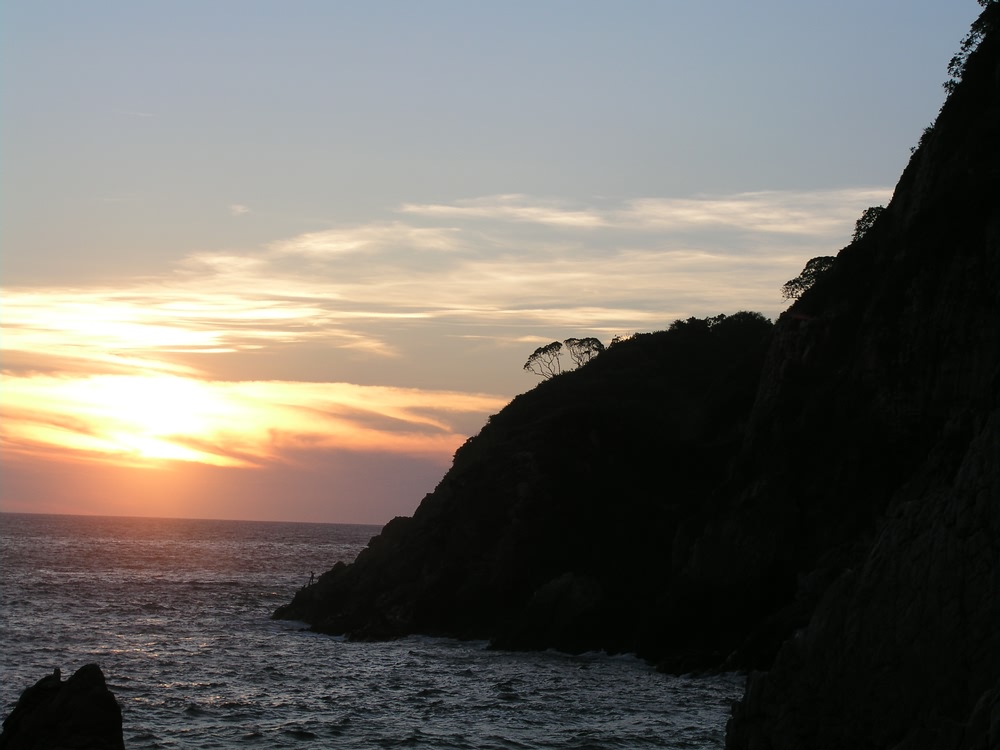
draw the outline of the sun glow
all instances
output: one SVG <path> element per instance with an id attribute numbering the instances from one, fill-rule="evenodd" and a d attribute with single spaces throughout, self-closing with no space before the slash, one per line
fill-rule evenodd
<path id="1" fill-rule="evenodd" d="M 0 329 L 3 358 L 0 374 L 0 460 L 18 461 L 34 477 L 63 462 L 133 468 L 172 468 L 189 477 L 201 466 L 309 472 L 332 453 L 372 454 L 387 462 L 447 465 L 457 447 L 509 398 L 465 391 L 470 384 L 508 394 L 532 385 L 518 366 L 529 342 L 552 340 L 552 332 L 581 330 L 606 335 L 661 327 L 678 316 L 715 314 L 736 304 L 766 311 L 782 281 L 809 256 L 828 252 L 860 207 L 884 200 L 883 190 L 747 193 L 713 198 L 632 200 L 579 206 L 509 194 L 438 205 L 408 203 L 387 220 L 300 234 L 243 252 L 203 250 L 156 274 L 100 285 L 5 288 Z"/>
<path id="2" fill-rule="evenodd" d="M 207 384 L 193 379 L 160 375 L 35 376 L 4 375 L 3 433 L 5 448 L 30 452 L 47 446 L 129 463 L 152 464 L 157 460 L 195 461 L 221 466 L 246 466 L 246 460 L 215 451 L 199 448 L 198 443 L 216 432 L 219 425 L 238 411 Z"/>
<path id="3" fill-rule="evenodd" d="M 212 396 L 208 388 L 191 379 L 162 376 L 137 376 L 113 377 L 93 378 L 73 384 L 68 389 L 71 394 L 102 409 L 107 415 L 124 421 L 137 434 L 145 435 L 198 434 L 206 430 L 214 413 L 218 412 L 222 404 Z"/>
<path id="4" fill-rule="evenodd" d="M 480 394 L 306 381 L 217 379 L 184 359 L 184 354 L 225 358 L 227 353 L 257 351 L 269 340 L 286 343 L 313 335 L 315 310 L 303 310 L 301 301 L 288 299 L 253 305 L 221 294 L 162 296 L 112 291 L 99 303 L 79 290 L 13 292 L 6 297 L 3 325 L 4 363 L 0 404 L 0 433 L 6 457 L 33 456 L 141 467 L 160 467 L 181 461 L 223 467 L 256 468 L 275 463 L 292 463 L 302 450 L 338 450 L 404 454 L 444 463 L 484 416 L 502 407 L 506 399 Z M 382 356 L 380 340 L 340 331 L 342 350 L 358 348 Z M 277 319 L 292 316 L 296 325 L 271 327 Z"/>
<path id="5" fill-rule="evenodd" d="M 194 462 L 223 467 L 255 467 L 281 460 L 286 452 L 304 447 L 335 450 L 375 451 L 447 458 L 466 437 L 455 424 L 456 416 L 488 413 L 502 406 L 503 400 L 484 395 L 327 383 L 299 383 L 268 381 L 222 382 L 166 375 L 8 375 L 4 375 L 1 435 L 7 451 L 21 454 L 68 453 L 79 459 L 153 467 L 168 461 Z"/>

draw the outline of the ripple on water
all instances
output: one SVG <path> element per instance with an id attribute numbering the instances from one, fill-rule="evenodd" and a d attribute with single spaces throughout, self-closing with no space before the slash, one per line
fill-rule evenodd
<path id="1" fill-rule="evenodd" d="M 384 644 L 354 643 L 302 631 L 302 624 L 270 621 L 275 604 L 289 600 L 311 570 L 325 570 L 338 559 L 352 559 L 375 530 L 321 525 L 169 522 L 141 519 L 58 520 L 52 528 L 12 523 L 0 524 L 2 631 L 3 704 L 10 710 L 21 690 L 58 666 L 66 673 L 91 660 L 100 663 L 122 706 L 128 748 L 292 747 L 420 747 L 435 750 L 500 750 L 582 748 L 722 747 L 728 707 L 740 692 L 742 680 L 734 675 L 698 680 L 663 676 L 634 658 L 546 653 L 510 654 L 487 650 L 486 644 L 415 637 Z"/>

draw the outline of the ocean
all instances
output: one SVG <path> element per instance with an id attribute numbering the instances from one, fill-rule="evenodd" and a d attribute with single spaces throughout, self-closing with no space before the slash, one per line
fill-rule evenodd
<path id="1" fill-rule="evenodd" d="M 340 560 L 351 561 L 379 528 L 353 525 L 35 515 L 0 513 L 0 703 L 6 718 L 22 690 L 59 667 L 65 678 L 85 663 L 97 662 L 122 706 L 126 748 L 292 747 L 473 749 L 560 748 L 721 748 L 730 705 L 742 693 L 743 679 L 735 674 L 696 678 L 661 675 L 636 657 L 601 654 L 511 653 L 488 650 L 487 644 L 417 636 L 385 643 L 356 643 L 308 632 L 302 623 L 271 621 L 270 614 L 304 584 Z"/>

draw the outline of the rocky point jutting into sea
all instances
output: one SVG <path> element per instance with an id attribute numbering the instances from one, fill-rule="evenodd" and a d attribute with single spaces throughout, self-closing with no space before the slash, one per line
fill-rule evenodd
<path id="1" fill-rule="evenodd" d="M 338 564 L 275 614 L 304 620 L 319 631 L 372 639 L 415 633 L 487 638 L 500 648 L 633 651 L 671 671 L 747 669 L 747 689 L 730 722 L 727 743 L 734 748 L 1000 748 L 1000 4 L 984 0 L 967 60 L 958 59 L 960 79 L 907 165 L 888 207 L 774 325 L 752 312 L 685 322 L 618 343 L 582 368 L 553 378 L 515 399 L 456 453 L 453 467 L 412 516 L 393 520 L 352 565 Z"/>

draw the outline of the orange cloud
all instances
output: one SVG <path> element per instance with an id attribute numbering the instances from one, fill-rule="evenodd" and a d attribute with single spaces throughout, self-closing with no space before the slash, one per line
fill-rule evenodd
<path id="1" fill-rule="evenodd" d="M 187 461 L 223 467 L 253 467 L 284 460 L 291 451 L 305 449 L 376 452 L 448 458 L 467 436 L 457 430 L 454 418 L 467 414 L 484 415 L 503 407 L 504 399 L 487 395 L 332 383 L 207 381 L 170 375 L 4 375 L 0 381 L 5 396 L 0 411 L 0 434 L 7 452 L 51 457 L 60 454 L 75 460 L 90 460 L 134 466 L 155 466 L 164 461 Z"/>
<path id="2" fill-rule="evenodd" d="M 5 288 L 0 337 L 4 352 L 0 436 L 11 455 L 64 455 L 79 460 L 146 466 L 172 462 L 239 468 L 287 461 L 295 452 L 333 450 L 445 457 L 506 397 L 459 392 L 473 376 L 478 389 L 510 393 L 526 384 L 519 366 L 527 352 L 513 354 L 512 347 L 572 335 L 617 334 L 663 327 L 675 318 L 745 308 L 776 312 L 780 286 L 812 255 L 834 253 L 861 207 L 886 200 L 887 190 L 856 189 L 805 193 L 760 192 L 710 198 L 637 200 L 599 207 L 582 207 L 520 195 L 502 195 L 438 205 L 406 204 L 399 219 L 302 234 L 252 251 L 195 254 L 159 276 L 90 287 Z M 326 379 L 429 384 L 427 390 L 313 381 Z"/>

